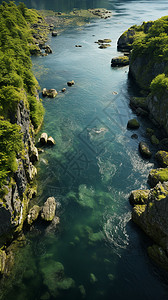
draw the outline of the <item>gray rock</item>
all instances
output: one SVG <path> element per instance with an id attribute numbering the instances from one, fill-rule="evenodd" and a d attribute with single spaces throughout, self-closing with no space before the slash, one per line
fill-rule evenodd
<path id="1" fill-rule="evenodd" d="M 127 128 L 130 129 L 138 129 L 140 126 L 139 122 L 135 119 L 130 119 L 127 124 Z"/>
<path id="2" fill-rule="evenodd" d="M 56 202 L 54 197 L 49 197 L 42 208 L 41 213 L 41 218 L 46 221 L 51 221 L 53 220 L 55 216 L 56 206 Z"/>

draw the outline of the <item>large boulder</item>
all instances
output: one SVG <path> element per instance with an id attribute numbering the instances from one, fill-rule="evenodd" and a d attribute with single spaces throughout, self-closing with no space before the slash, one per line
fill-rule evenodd
<path id="1" fill-rule="evenodd" d="M 168 167 L 168 152 L 166 151 L 161 151 L 161 150 L 157 152 L 155 156 L 156 159 L 160 166 L 164 168 L 164 167 Z"/>
<path id="2" fill-rule="evenodd" d="M 148 146 L 145 142 L 140 142 L 139 145 L 139 150 L 142 156 L 142 157 L 146 158 L 150 158 L 152 155 L 152 154 Z"/>
<path id="3" fill-rule="evenodd" d="M 160 182 L 162 183 L 166 181 L 168 181 L 168 168 L 160 168 L 156 169 L 152 169 L 149 174 L 148 179 L 150 186 L 153 187 L 158 183 Z"/>
<path id="4" fill-rule="evenodd" d="M 51 221 L 53 220 L 55 216 L 56 206 L 56 202 L 54 197 L 49 197 L 42 208 L 41 213 L 41 218 L 46 221 Z"/>
<path id="5" fill-rule="evenodd" d="M 135 190 L 133 191 L 132 191 L 129 197 L 130 204 L 132 205 L 136 205 L 141 204 L 139 205 L 145 204 L 147 203 L 150 190 Z"/>

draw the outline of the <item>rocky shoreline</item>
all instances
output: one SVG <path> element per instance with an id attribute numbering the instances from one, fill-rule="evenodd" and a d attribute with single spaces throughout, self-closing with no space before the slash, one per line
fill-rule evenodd
<path id="1" fill-rule="evenodd" d="M 132 191 L 129 198 L 130 203 L 133 207 L 132 214 L 132 220 L 153 240 L 154 244 L 148 247 L 148 255 L 161 267 L 168 270 L 168 224 L 167 222 L 168 210 L 168 140 L 167 136 L 168 130 L 167 103 L 167 96 L 168 94 L 167 85 L 161 82 L 166 82 L 167 78 L 164 72 L 166 73 L 167 62 L 163 54 L 161 57 L 161 49 L 155 40 L 157 41 L 159 34 L 155 34 L 157 26 L 163 22 L 167 22 L 167 17 L 164 17 L 154 22 L 145 22 L 140 26 L 133 26 L 121 35 L 118 41 L 118 50 L 122 52 L 129 51 L 129 75 L 141 89 L 142 93 L 148 95 L 144 97 L 133 97 L 130 101 L 130 105 L 137 115 L 151 120 L 156 127 L 160 129 L 160 135 L 156 136 L 154 130 L 150 128 L 146 128 L 146 135 L 149 139 L 151 144 L 154 144 L 158 149 L 155 158 L 159 168 L 151 170 L 148 179 L 150 189 L 146 190 L 138 190 Z M 139 144 L 139 150 L 141 154 L 145 159 L 149 159 L 153 155 L 147 144 L 142 141 Z M 136 119 L 128 122 L 129 129 L 135 129 Z M 150 48 L 154 43 L 155 47 L 152 54 Z M 160 54 L 160 57 L 156 56 Z M 122 66 L 122 57 L 121 64 Z"/>

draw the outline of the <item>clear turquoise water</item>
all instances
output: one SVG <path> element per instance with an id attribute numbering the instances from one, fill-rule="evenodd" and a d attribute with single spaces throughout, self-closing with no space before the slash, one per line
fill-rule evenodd
<path id="1" fill-rule="evenodd" d="M 41 87 L 55 88 L 59 91 L 64 87 L 68 88 L 65 94 L 60 93 L 55 99 L 43 99 L 45 110 L 44 124 L 41 132 L 46 132 L 55 139 L 56 145 L 52 148 L 46 148 L 44 153 L 40 154 L 40 160 L 37 166 L 38 170 L 39 196 L 34 202 L 41 204 L 50 196 L 55 196 L 57 203 L 57 214 L 60 218 L 60 224 L 56 228 L 52 225 L 47 228 L 39 222 L 31 231 L 26 233 L 27 244 L 20 252 L 15 272 L 8 288 L 7 299 L 22 299 L 26 300 L 35 299 L 126 299 L 149 300 L 168 299 L 168 281 L 167 273 L 162 271 L 149 260 L 146 250 L 151 241 L 131 222 L 131 208 L 128 201 L 130 190 L 147 187 L 147 177 L 150 170 L 154 165 L 154 161 L 145 161 L 138 155 L 138 142 L 145 139 L 145 128 L 151 126 L 147 121 L 140 119 L 141 126 L 137 132 L 139 140 L 132 140 L 131 136 L 134 131 L 126 131 L 127 120 L 135 116 L 129 107 L 129 96 L 134 95 L 139 95 L 139 91 L 133 82 L 128 79 L 128 67 L 115 69 L 110 66 L 111 58 L 118 55 L 116 48 L 117 40 L 121 33 L 133 24 L 138 24 L 148 20 L 153 20 L 166 14 L 168 7 L 167 1 L 105 1 L 82 1 L 80 7 L 105 7 L 113 10 L 113 17 L 107 20 L 97 19 L 80 28 L 71 27 L 56 38 L 48 39 L 54 54 L 45 57 L 33 58 L 33 68 Z M 112 39 L 111 47 L 104 49 L 99 49 L 95 41 L 104 38 Z M 64 282 L 60 271 L 59 278 L 55 273 L 59 261 L 64 267 Z M 73 87 L 66 87 L 66 81 L 74 79 L 75 83 Z M 66 278 L 72 278 L 76 285 L 70 289 L 65 289 L 72 280 Z M 64 290 L 59 289 L 57 282 L 61 279 L 64 284 Z M 64 9 L 69 9 L 73 2 L 66 1 Z M 100 134 L 95 134 L 95 129 L 105 128 Z M 91 279 L 93 273 L 97 280 L 93 283 Z M 75 44 L 80 44 L 83 48 L 76 48 Z M 45 1 L 44 6 L 50 5 L 49 1 Z M 53 1 L 55 5 L 59 6 L 59 1 Z"/>

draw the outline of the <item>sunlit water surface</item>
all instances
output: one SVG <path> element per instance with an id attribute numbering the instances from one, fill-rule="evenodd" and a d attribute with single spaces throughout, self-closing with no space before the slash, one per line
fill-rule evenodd
<path id="1" fill-rule="evenodd" d="M 167 274 L 159 269 L 149 260 L 146 250 L 151 241 L 131 222 L 131 208 L 128 201 L 130 190 L 147 187 L 147 177 L 150 170 L 154 165 L 153 159 L 146 161 L 141 158 L 138 152 L 138 142 L 146 139 L 145 128 L 151 126 L 147 121 L 140 119 L 141 126 L 137 132 L 138 140 L 132 140 L 131 135 L 136 132 L 126 130 L 127 121 L 135 116 L 129 107 L 129 98 L 133 95 L 139 95 L 137 88 L 128 79 L 128 67 L 120 68 L 111 68 L 110 64 L 111 58 L 119 54 L 116 49 L 117 40 L 121 33 L 133 24 L 140 24 L 144 21 L 156 19 L 166 14 L 168 9 L 168 1 L 81 1 L 81 8 L 97 7 L 101 6 L 112 10 L 114 15 L 109 19 L 95 19 L 85 26 L 78 28 L 70 28 L 57 37 L 48 40 L 54 53 L 45 57 L 33 58 L 33 69 L 41 87 L 56 88 L 59 92 L 62 88 L 67 87 L 67 92 L 61 93 L 54 99 L 44 98 L 43 102 L 45 109 L 44 124 L 40 132 L 46 132 L 55 139 L 56 145 L 52 148 L 46 148 L 44 153 L 40 154 L 40 160 L 37 165 L 38 171 L 39 197 L 33 202 L 41 205 L 50 196 L 55 196 L 57 203 L 57 214 L 60 218 L 60 225 L 45 227 L 39 222 L 26 234 L 27 246 L 20 251 L 14 277 L 8 286 L 8 293 L 5 297 L 10 300 L 15 299 L 33 300 L 38 299 L 110 299 L 149 300 L 168 299 L 168 287 Z M 111 47 L 104 49 L 99 49 L 95 41 L 109 37 L 112 41 Z M 50 1 L 40 1 L 44 8 L 52 8 Z M 72 87 L 66 86 L 66 82 L 73 79 L 76 84 Z M 70 1 L 64 2 L 64 10 L 71 9 Z M 31 2 L 26 1 L 29 6 L 37 7 L 37 1 Z M 53 1 L 53 6 L 60 10 L 59 1 Z M 75 44 L 81 44 L 82 48 L 76 48 Z"/>

